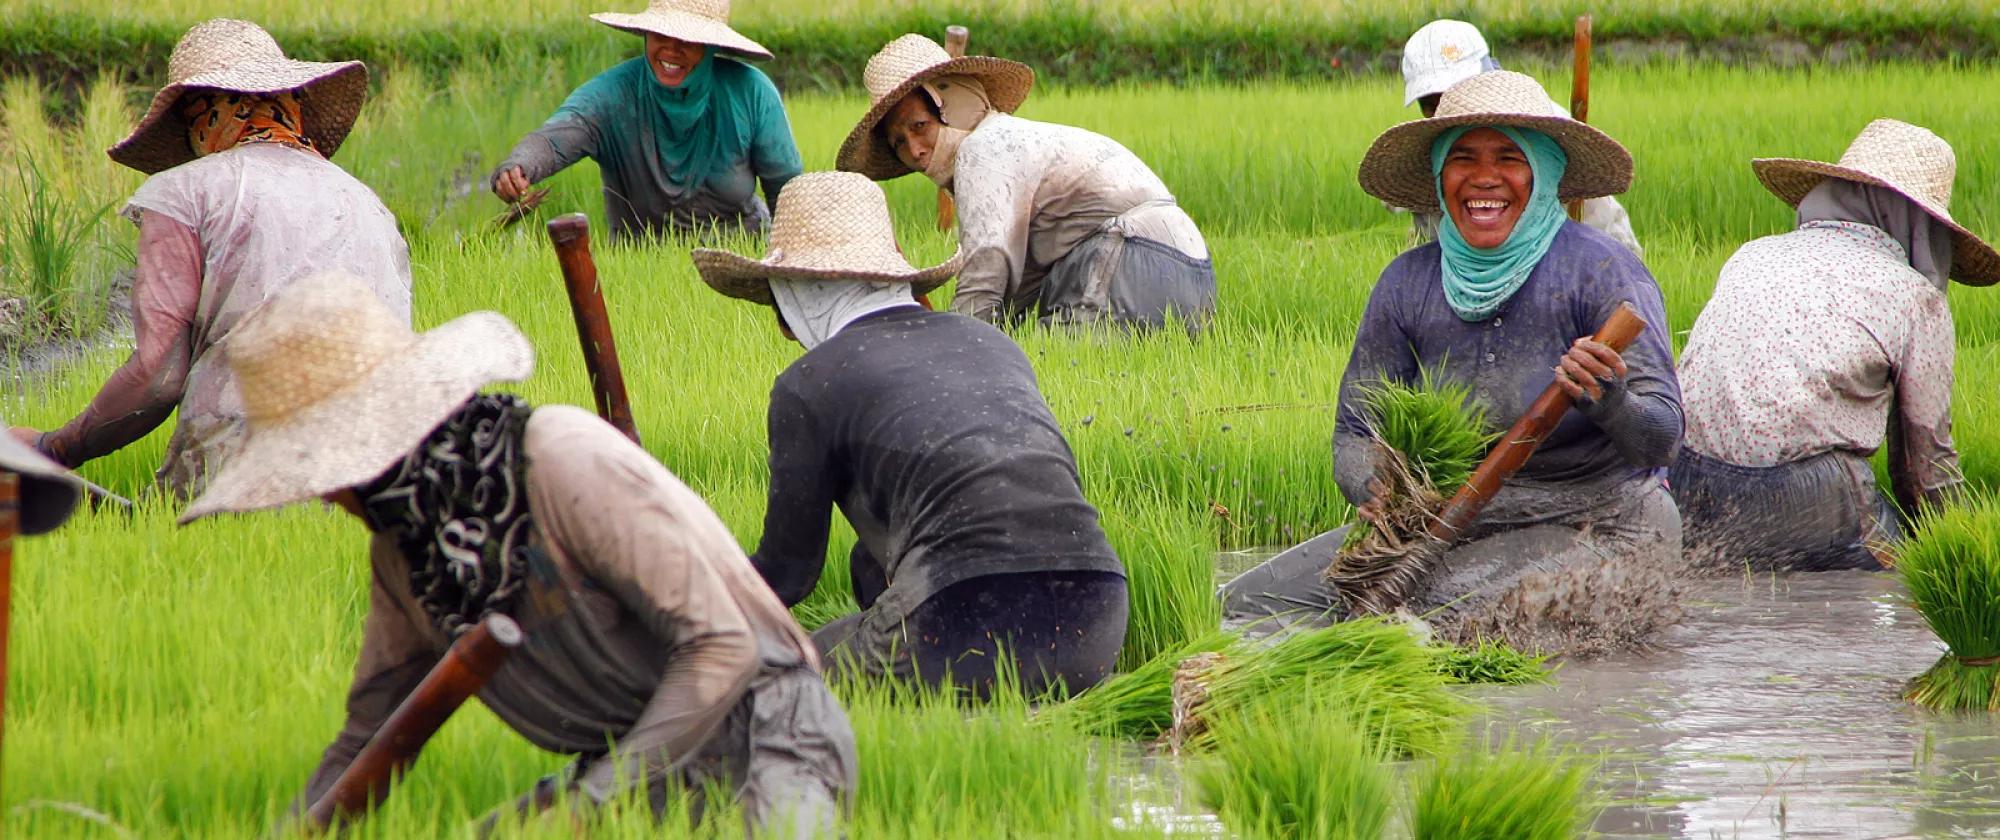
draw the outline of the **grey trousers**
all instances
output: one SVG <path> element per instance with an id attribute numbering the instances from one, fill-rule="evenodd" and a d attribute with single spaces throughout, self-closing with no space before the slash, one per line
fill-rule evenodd
<path id="1" fill-rule="evenodd" d="M 1440 636 L 1457 644 L 1492 638 L 1520 649 L 1560 655 L 1589 655 L 1640 646 L 1656 632 L 1680 620 L 1677 582 L 1684 572 L 1679 515 L 1665 488 L 1653 480 L 1613 486 L 1599 503 L 1534 524 L 1497 526 L 1484 520 L 1475 524 L 1469 539 L 1447 552 L 1407 608 L 1426 619 Z M 1220 589 L 1226 615 L 1239 621 L 1324 622 L 1343 620 L 1334 591 L 1323 577 L 1347 532 L 1344 527 L 1306 541 L 1231 580 Z"/>
<path id="2" fill-rule="evenodd" d="M 1789 570 L 1883 569 L 1876 552 L 1901 540 L 1901 530 L 1893 509 L 1878 488 L 1869 462 L 1857 452 L 1833 452 L 1770 467 L 1745 467 L 1705 456 L 1683 446 L 1670 472 L 1670 485 L 1685 522 L 1688 554 L 1698 570 L 1714 572 Z"/>
<path id="3" fill-rule="evenodd" d="M 1104 231 L 1082 242 L 1052 266 L 1040 290 L 1038 309 L 1042 326 L 1097 323 L 1106 320 L 1130 327 L 1157 329 L 1165 326 L 1171 312 L 1192 333 L 1198 332 L 1212 316 L 1218 292 L 1212 260 L 1196 260 L 1161 242 Z"/>
<path id="4" fill-rule="evenodd" d="M 819 674 L 804 666 L 761 673 L 715 735 L 676 774 L 655 776 L 648 785 L 649 799 L 657 813 L 684 790 L 694 797 L 698 817 L 711 791 L 732 791 L 747 820 L 746 836 L 806 839 L 835 836 L 840 815 L 858 777 L 854 736 L 847 717 Z"/>

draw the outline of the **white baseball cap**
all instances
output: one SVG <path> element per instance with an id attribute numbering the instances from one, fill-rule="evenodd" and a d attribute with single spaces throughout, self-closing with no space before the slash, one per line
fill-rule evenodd
<path id="1" fill-rule="evenodd" d="M 1479 30 L 1470 23 L 1448 19 L 1440 19 L 1427 24 L 1414 33 L 1405 44 L 1402 59 L 1402 72 L 1406 82 L 1406 106 L 1427 95 L 1440 94 L 1457 83 L 1473 76 L 1499 68 L 1498 62 L 1491 58 L 1489 47 Z"/>

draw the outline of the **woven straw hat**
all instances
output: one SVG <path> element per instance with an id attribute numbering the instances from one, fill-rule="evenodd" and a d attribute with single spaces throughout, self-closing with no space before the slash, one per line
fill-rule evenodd
<path id="1" fill-rule="evenodd" d="M 1753 160 L 1752 168 L 1768 190 L 1795 207 L 1826 178 L 1831 177 L 1890 189 L 1906 197 L 1954 232 L 1951 278 L 1971 286 L 1988 286 L 2000 281 L 2000 253 L 1950 217 L 1949 207 L 1956 170 L 1955 154 L 1949 143 L 1925 128 L 1895 120 L 1878 119 L 1870 123 L 1845 151 L 1838 164 L 1783 158 Z"/>
<path id="2" fill-rule="evenodd" d="M 690 256 L 705 283 L 724 295 L 767 305 L 774 303 L 767 278 L 910 283 L 915 294 L 927 294 L 956 274 L 963 262 L 962 251 L 938 266 L 922 269 L 911 266 L 899 251 L 884 192 L 878 185 L 857 173 L 815 172 L 798 175 L 782 189 L 772 223 L 767 256 L 761 261 L 718 249 L 696 248 Z"/>
<path id="3" fill-rule="evenodd" d="M 768 59 L 773 56 L 765 47 L 737 32 L 728 25 L 731 8 L 731 0 L 650 0 L 646 10 L 635 14 L 603 12 L 590 15 L 591 19 L 614 28 L 640 35 L 651 33 L 680 40 L 712 46 L 757 59 Z"/>
<path id="4" fill-rule="evenodd" d="M 1532 77 L 1510 71 L 1494 71 L 1472 77 L 1446 90 L 1433 117 L 1399 124 L 1378 136 L 1364 157 L 1357 177 L 1366 192 L 1392 205 L 1422 212 L 1441 212 L 1431 161 L 1431 146 L 1445 131 L 1462 126 L 1504 126 L 1537 130 L 1557 141 L 1569 160 L 1557 194 L 1563 202 L 1623 193 L 1630 185 L 1633 168 L 1631 155 L 1608 135 L 1568 116 Z"/>
<path id="5" fill-rule="evenodd" d="M 227 460 L 180 520 L 184 523 L 217 512 L 258 510 L 311 498 L 369 481 L 391 466 L 486 383 L 524 379 L 533 368 L 533 349 L 512 323 L 495 312 L 472 312 L 419 335 L 403 324 L 360 281 L 338 274 L 314 277 L 289 286 L 243 318 L 222 345 L 245 407 L 246 421 L 240 448 Z"/>
<path id="6" fill-rule="evenodd" d="M 19 492 L 19 521 L 21 533 L 28 535 L 45 533 L 66 521 L 76 508 L 83 490 L 82 481 L 60 465 L 5 432 L 8 425 L 0 421 L 0 469 L 20 475 Z"/>
<path id="7" fill-rule="evenodd" d="M 1024 102 L 1034 82 L 1034 71 L 1025 64 L 987 56 L 951 57 L 943 47 L 927 37 L 912 33 L 896 38 L 872 57 L 864 69 L 863 83 L 871 98 L 871 106 L 845 140 L 837 156 L 837 169 L 860 173 L 876 180 L 892 179 L 912 172 L 897 157 L 889 144 L 877 132 L 878 125 L 893 108 L 920 85 L 942 76 L 963 75 L 980 79 L 994 109 L 1010 114 Z"/>
<path id="8" fill-rule="evenodd" d="M 150 175 L 189 161 L 197 156 L 189 143 L 187 122 L 175 107 L 182 93 L 191 89 L 211 89 L 250 94 L 271 94 L 300 90 L 302 132 L 329 159 L 337 151 L 358 116 L 367 91 L 366 67 L 360 61 L 308 62 L 288 59 L 272 37 L 256 24 L 247 21 L 218 18 L 194 26 L 181 38 L 170 57 L 167 85 L 156 94 L 148 110 L 129 136 L 107 150 L 112 160 Z"/>

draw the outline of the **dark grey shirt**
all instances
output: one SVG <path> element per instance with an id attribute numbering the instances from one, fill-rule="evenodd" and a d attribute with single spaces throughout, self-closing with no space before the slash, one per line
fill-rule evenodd
<path id="1" fill-rule="evenodd" d="M 831 509 L 838 504 L 889 582 L 873 609 L 904 613 L 946 586 L 982 575 L 1036 571 L 1100 571 L 1124 573 L 1099 525 L 1097 512 L 1083 497 L 1073 455 L 1040 392 L 1030 362 L 1012 339 L 980 320 L 904 307 L 862 317 L 804 355 L 779 376 L 772 391 L 769 419 L 771 481 L 765 531 L 752 562 L 787 605 L 799 603 L 815 588 L 825 562 Z"/>
<path id="2" fill-rule="evenodd" d="M 1596 230 L 1570 220 L 1524 284 L 1490 319 L 1465 322 L 1450 308 L 1443 293 L 1439 246 L 1434 243 L 1413 249 L 1395 259 L 1380 277 L 1365 308 L 1341 386 L 1335 436 L 1336 478 L 1346 496 L 1356 504 L 1366 500 L 1374 465 L 1359 401 L 1362 385 L 1381 379 L 1415 384 L 1426 369 L 1446 381 L 1467 384 L 1497 427 L 1510 426 L 1554 379 L 1552 370 L 1576 338 L 1594 334 L 1622 302 L 1631 301 L 1649 326 L 1623 355 L 1629 373 L 1625 382 L 1608 387 L 1604 399 L 1580 402 L 1558 425 L 1507 487 L 1533 486 L 1539 496 L 1651 477 L 1668 465 L 1680 441 L 1683 419 L 1661 292 L 1642 262 L 1629 249 Z"/>

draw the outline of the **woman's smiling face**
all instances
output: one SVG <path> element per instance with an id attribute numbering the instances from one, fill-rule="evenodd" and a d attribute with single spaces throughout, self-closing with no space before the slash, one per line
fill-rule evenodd
<path id="1" fill-rule="evenodd" d="M 647 32 L 645 52 L 648 62 L 657 80 L 666 87 L 677 88 L 686 81 L 687 76 L 702 59 L 706 51 L 705 45 L 680 40 Z"/>
<path id="2" fill-rule="evenodd" d="M 1494 249 L 1504 244 L 1523 214 L 1534 184 L 1533 173 L 1525 152 L 1498 130 L 1491 128 L 1477 128 L 1458 138 L 1447 153 L 1439 174 L 1445 207 L 1466 243 L 1477 249 Z"/>

